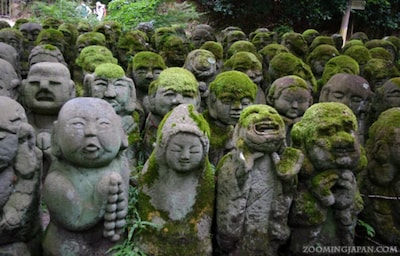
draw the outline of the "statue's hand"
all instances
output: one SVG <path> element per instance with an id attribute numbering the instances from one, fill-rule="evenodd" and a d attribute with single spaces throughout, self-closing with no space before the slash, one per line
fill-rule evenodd
<path id="1" fill-rule="evenodd" d="M 335 202 L 335 197 L 331 190 L 332 188 L 336 183 L 339 178 L 338 172 L 335 170 L 329 170 L 320 173 L 313 177 L 311 181 L 311 190 L 315 197 L 321 201 L 323 205 L 328 206 L 333 205 Z"/>
<path id="2" fill-rule="evenodd" d="M 339 178 L 337 182 L 333 191 L 333 193 L 335 197 L 335 205 L 334 203 L 335 208 L 340 209 L 344 209 L 349 207 L 353 205 L 354 203 L 355 197 L 357 190 L 357 186 L 355 177 L 352 171 L 348 170 L 342 170 L 339 175 Z"/>
<path id="3" fill-rule="evenodd" d="M 296 148 L 286 147 L 282 155 L 280 157 L 275 151 L 271 156 L 273 161 L 276 166 L 277 174 L 280 178 L 284 180 L 288 180 L 292 178 L 298 174 L 302 166 L 304 158 L 304 156 L 301 150 L 295 149 Z"/>
<path id="4" fill-rule="evenodd" d="M 109 182 L 107 200 L 104 218 L 104 227 L 103 236 L 110 239 L 112 241 L 118 241 L 126 223 L 125 218 L 127 214 L 128 209 L 126 193 L 123 180 L 121 176 L 117 173 L 112 173 L 109 177 Z"/>

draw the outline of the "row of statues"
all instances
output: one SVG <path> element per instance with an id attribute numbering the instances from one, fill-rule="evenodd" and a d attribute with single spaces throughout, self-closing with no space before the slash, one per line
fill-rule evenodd
<path id="1" fill-rule="evenodd" d="M 146 255 L 299 255 L 305 246 L 354 245 L 358 217 L 376 230 L 376 240 L 381 244 L 400 245 L 397 200 L 400 96 L 397 67 L 397 48 L 385 51 L 383 42 L 395 41 L 395 36 L 380 40 L 381 46 L 371 47 L 362 33 L 344 45 L 336 35 L 323 36 L 313 29 L 301 33 L 289 32 L 281 36 L 263 28 L 246 35 L 237 27 L 226 28 L 217 36 L 209 25 L 200 24 L 188 34 L 179 27 L 151 28 L 152 24 L 142 24 L 136 29 L 123 32 L 117 23 L 108 21 L 93 30 L 79 33 L 78 27 L 52 20 L 49 24 L 17 23 L 17 27 L 0 29 L 1 106 L 6 110 L 1 112 L 0 150 L 1 154 L 0 229 L 0 253 L 15 255 L 111 255 L 113 247 L 130 238 Z M 129 224 L 126 220 L 131 207 L 137 210 L 137 221 L 146 221 L 153 225 L 128 237 Z M 20 48 L 10 42 L 25 30 L 24 44 L 36 33 L 30 47 Z M 312 54 L 321 46 L 330 53 L 319 58 Z M 44 224 L 40 203 L 45 205 L 50 221 Z M 70 45 L 64 43 L 68 31 L 76 31 Z M 129 205 L 132 188 L 137 194 L 137 204 Z M 365 49 L 374 56 L 362 65 Z M 356 46 L 360 48 L 351 55 L 344 53 Z"/>

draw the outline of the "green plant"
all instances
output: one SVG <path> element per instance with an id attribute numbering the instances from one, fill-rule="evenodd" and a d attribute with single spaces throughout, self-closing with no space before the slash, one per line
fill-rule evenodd
<path id="1" fill-rule="evenodd" d="M 357 225 L 364 228 L 368 236 L 372 238 L 373 237 L 375 236 L 375 231 L 373 227 L 367 223 L 359 219 L 357 221 Z"/>
<path id="2" fill-rule="evenodd" d="M 125 240 L 122 244 L 119 244 L 111 248 L 108 252 L 112 252 L 112 256 L 146 256 L 145 252 L 142 252 L 135 241 L 134 236 L 138 234 L 143 230 L 150 227 L 153 228 L 157 228 L 157 225 L 151 222 L 141 220 L 138 212 L 136 206 L 138 198 L 139 193 L 136 187 L 132 185 L 129 185 L 129 189 L 128 212 L 126 219 L 127 238 Z M 130 179 L 135 179 L 135 176 Z"/>
<path id="3" fill-rule="evenodd" d="M 196 10 L 194 5 L 185 1 L 181 3 L 171 2 L 172 1 L 152 0 L 113 0 L 108 5 L 108 10 L 106 19 L 117 21 L 123 25 L 124 29 L 128 29 L 136 27 L 141 22 L 148 22 L 152 21 L 155 27 L 159 27 L 168 26 L 176 24 L 186 24 L 198 19 L 200 15 Z"/>

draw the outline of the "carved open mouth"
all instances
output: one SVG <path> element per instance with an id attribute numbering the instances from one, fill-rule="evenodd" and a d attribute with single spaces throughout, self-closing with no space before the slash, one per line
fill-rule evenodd
<path id="1" fill-rule="evenodd" d="M 89 145 L 85 146 L 84 151 L 87 153 L 91 153 L 96 152 L 101 148 L 94 144 L 87 144 Z"/>
<path id="2" fill-rule="evenodd" d="M 54 96 L 50 93 L 45 93 L 41 92 L 43 93 L 38 93 L 36 96 L 36 100 L 39 101 L 54 101 Z"/>
<path id="3" fill-rule="evenodd" d="M 255 124 L 254 129 L 255 127 L 255 132 L 258 134 L 268 134 L 275 133 L 279 131 L 279 125 L 273 122 L 269 121 L 265 122 L 263 122 Z"/>

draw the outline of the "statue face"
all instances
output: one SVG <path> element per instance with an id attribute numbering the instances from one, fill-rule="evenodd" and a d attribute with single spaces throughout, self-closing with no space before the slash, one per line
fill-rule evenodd
<path id="1" fill-rule="evenodd" d="M 241 114 L 242 110 L 253 103 L 250 98 L 246 97 L 240 99 L 236 98 L 233 94 L 227 92 L 217 98 L 213 95 L 210 97 L 216 98 L 215 101 L 209 103 L 209 112 L 212 117 L 224 125 L 233 125 L 237 123 Z M 213 94 L 215 93 L 210 93 Z"/>
<path id="2" fill-rule="evenodd" d="M 0 42 L 3 42 L 12 46 L 19 52 L 22 50 L 22 40 L 17 37 L 17 36 L 12 33 L 9 33 L 4 31 L 3 33 L 0 33 Z"/>
<path id="3" fill-rule="evenodd" d="M 281 148 L 285 140 L 285 126 L 283 120 L 275 109 L 271 107 L 263 105 L 260 109 L 250 113 L 244 118 L 248 123 L 247 127 L 240 126 L 240 136 L 244 141 L 250 150 L 260 152 L 270 152 L 268 153 L 277 152 Z M 256 107 L 255 105 L 251 107 Z"/>
<path id="4" fill-rule="evenodd" d="M 400 86 L 394 83 L 385 83 L 382 88 L 384 91 L 384 100 L 385 104 L 389 107 L 400 107 Z"/>
<path id="5" fill-rule="evenodd" d="M 130 99 L 130 89 L 133 85 L 131 81 L 123 78 L 111 79 L 100 77 L 95 77 L 91 85 L 91 96 L 94 97 L 103 99 L 110 103 L 113 107 L 117 114 L 124 110 Z"/>
<path id="6" fill-rule="evenodd" d="M 17 153 L 19 143 L 18 139 L 18 128 L 22 122 L 27 122 L 25 111 L 22 106 L 10 98 L 5 96 L 0 96 L 0 108 L 4 111 L 1 111 L 0 116 L 0 171 L 6 167 L 11 164 Z"/>
<path id="7" fill-rule="evenodd" d="M 278 111 L 280 115 L 293 119 L 297 118 L 302 116 L 306 110 L 310 105 L 311 100 L 311 96 L 309 91 L 303 88 L 293 87 L 289 88 L 283 89 L 280 95 L 277 99 L 274 99 L 273 107 Z"/>
<path id="8" fill-rule="evenodd" d="M 163 69 L 156 67 L 155 67 L 151 64 L 150 64 L 146 67 L 143 66 L 137 69 L 132 71 L 132 75 L 135 82 L 135 85 L 138 89 L 147 93 L 149 86 L 152 81 L 156 80 Z"/>
<path id="9" fill-rule="evenodd" d="M 189 58 L 187 67 L 184 67 L 193 73 L 198 80 L 204 80 L 217 74 L 217 65 L 216 60 L 213 54 L 209 53 L 200 52 L 191 56 L 189 53 L 188 59 Z"/>
<path id="10" fill-rule="evenodd" d="M 336 84 L 331 86 L 331 90 L 327 96 L 326 102 L 339 102 L 344 104 L 348 106 L 353 112 L 357 116 L 366 109 L 365 105 L 368 97 L 368 91 L 364 88 L 362 89 L 357 86 L 349 86 L 349 84 Z"/>
<path id="11" fill-rule="evenodd" d="M 191 41 L 196 49 L 201 47 L 202 44 L 208 41 L 212 41 L 215 40 L 211 33 L 206 30 L 202 29 L 197 29 L 199 30 L 195 30 L 192 34 Z"/>
<path id="12" fill-rule="evenodd" d="M 173 90 L 160 87 L 157 91 L 154 97 L 154 106 L 152 106 L 154 113 L 160 116 L 163 116 L 171 110 L 176 106 L 180 104 L 192 104 L 197 107 L 199 100 L 197 96 L 190 92 L 179 93 Z"/>
<path id="13" fill-rule="evenodd" d="M 166 148 L 166 160 L 169 167 L 177 172 L 182 173 L 193 171 L 201 165 L 204 155 L 203 146 L 198 136 L 188 133 L 176 133 L 178 134 L 172 135 Z"/>
<path id="14" fill-rule="evenodd" d="M 18 87 L 20 83 L 20 81 L 17 74 L 14 69 L 14 68 L 11 64 L 6 61 L 2 59 L 0 59 L 0 95 L 2 96 L 6 96 L 11 98 L 16 99 L 18 95 Z"/>
<path id="15" fill-rule="evenodd" d="M 340 118 L 328 120 L 328 118 L 317 124 L 315 133 L 311 135 L 311 139 L 306 140 L 305 147 L 311 162 L 315 168 L 320 170 L 335 169 L 354 169 L 358 164 L 360 157 L 360 145 L 357 133 L 354 129 L 354 124 L 348 120 L 340 119 Z"/>
<path id="16" fill-rule="evenodd" d="M 115 158 L 119 151 L 121 146 L 122 128 L 115 111 L 105 101 L 86 104 L 79 102 L 68 104 L 68 108 L 61 110 L 56 127 L 56 131 L 61 151 L 64 158 L 74 165 L 86 167 L 96 167 L 103 166 L 111 162 Z"/>
<path id="17" fill-rule="evenodd" d="M 27 78 L 24 82 L 23 95 L 26 106 L 35 113 L 57 114 L 63 104 L 74 96 L 74 85 L 70 77 L 68 69 L 62 64 L 56 63 L 42 62 L 34 65 L 31 68 Z"/>
<path id="18" fill-rule="evenodd" d="M 26 40 L 30 42 L 33 47 L 33 45 L 42 29 L 42 27 L 40 24 L 32 23 L 26 23 L 21 25 L 19 30 L 23 35 Z"/>
<path id="19" fill-rule="evenodd" d="M 273 36 L 268 33 L 257 33 L 252 40 L 252 42 L 256 47 L 259 50 L 268 45 L 274 42 L 273 37 Z"/>

